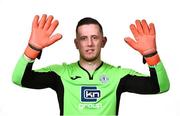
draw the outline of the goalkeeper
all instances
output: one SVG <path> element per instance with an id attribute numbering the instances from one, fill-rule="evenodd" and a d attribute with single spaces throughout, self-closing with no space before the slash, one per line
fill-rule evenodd
<path id="1" fill-rule="evenodd" d="M 12 81 L 16 84 L 23 87 L 36 89 L 49 88 L 53 89 L 57 93 L 57 97 L 59 104 L 60 111 L 60 115 L 88 115 L 92 116 L 97 115 L 97 116 L 104 115 L 118 115 L 118 112 L 121 94 L 124 92 L 129 92 L 141 94 L 153 94 L 162 93 L 168 91 L 170 85 L 168 77 L 165 69 L 157 51 L 156 44 L 156 37 L 155 28 L 153 23 L 147 24 L 146 20 L 136 20 L 135 23 L 130 25 L 130 29 L 134 36 L 134 38 L 127 37 L 123 40 L 131 47 L 137 51 L 143 56 L 144 60 L 148 65 L 149 69 L 149 75 L 145 75 L 137 72 L 131 69 L 116 67 L 109 64 L 101 60 L 101 49 L 106 45 L 107 39 L 103 33 L 103 29 L 100 23 L 95 19 L 88 17 L 81 19 L 78 23 L 76 29 L 76 37 L 74 41 L 76 47 L 79 52 L 79 61 L 69 64 L 56 64 L 36 70 L 32 69 L 36 58 L 39 58 L 43 49 L 51 45 L 61 39 L 62 35 L 58 33 L 53 35 L 53 33 L 58 25 L 58 21 L 53 19 L 53 16 L 47 16 L 45 13 L 40 19 L 37 14 L 34 18 L 32 25 L 32 30 L 27 47 L 17 63 L 13 72 Z"/>

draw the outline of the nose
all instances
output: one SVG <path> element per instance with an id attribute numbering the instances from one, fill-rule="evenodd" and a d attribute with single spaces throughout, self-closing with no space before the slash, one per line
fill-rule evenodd
<path id="1" fill-rule="evenodd" d="M 94 39 L 90 38 L 88 40 L 88 46 L 92 46 L 93 44 L 93 40 Z"/>

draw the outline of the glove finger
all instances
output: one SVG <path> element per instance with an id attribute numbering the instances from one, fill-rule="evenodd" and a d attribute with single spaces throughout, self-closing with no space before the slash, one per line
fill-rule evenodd
<path id="1" fill-rule="evenodd" d="M 51 35 L 57 27 L 59 23 L 58 20 L 57 20 L 53 21 L 53 22 L 50 26 L 48 30 L 48 34 Z"/>
<path id="2" fill-rule="evenodd" d="M 150 32 L 149 33 L 149 28 L 147 23 L 146 20 L 143 19 L 142 22 L 142 26 L 144 33 L 148 35 Z"/>
<path id="3" fill-rule="evenodd" d="M 33 20 L 32 25 L 33 28 L 37 28 L 38 27 L 38 23 L 39 17 L 38 15 L 35 15 Z"/>
<path id="4" fill-rule="evenodd" d="M 150 30 L 150 35 L 155 35 L 156 34 L 155 29 L 155 27 L 153 23 L 151 23 L 149 24 Z"/>
<path id="5" fill-rule="evenodd" d="M 47 19 L 47 20 L 44 26 L 44 30 L 48 30 L 51 25 L 52 19 L 53 21 L 53 16 L 51 14 Z"/>
<path id="6" fill-rule="evenodd" d="M 39 22 L 39 28 L 43 28 L 46 22 L 47 15 L 45 14 L 44 13 Z"/>
<path id="7" fill-rule="evenodd" d="M 136 28 L 134 24 L 131 24 L 130 27 L 130 29 L 133 34 L 135 38 L 136 39 L 139 35 L 139 33 Z"/>
<path id="8" fill-rule="evenodd" d="M 124 37 L 125 42 L 134 49 L 137 50 L 137 45 L 135 41 L 131 38 L 130 37 L 126 37 L 125 39 Z"/>
<path id="9" fill-rule="evenodd" d="M 140 32 L 138 33 L 142 35 L 144 33 L 143 30 L 140 20 L 136 20 L 135 22 L 137 27 L 137 31 Z"/>
<path id="10" fill-rule="evenodd" d="M 58 34 L 53 35 L 50 39 L 48 43 L 48 46 L 54 43 L 62 38 L 62 35 L 58 33 Z"/>

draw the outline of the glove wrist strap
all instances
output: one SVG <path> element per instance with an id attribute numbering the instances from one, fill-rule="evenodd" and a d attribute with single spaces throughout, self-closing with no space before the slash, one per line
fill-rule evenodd
<path id="1" fill-rule="evenodd" d="M 153 66 L 159 63 L 160 62 L 160 58 L 158 54 L 156 52 L 156 54 L 150 57 L 144 57 L 144 61 L 146 61 L 146 62 L 149 66 Z"/>
<path id="2" fill-rule="evenodd" d="M 151 57 L 157 54 L 159 52 L 156 51 L 149 54 L 145 55 L 142 56 L 146 58 Z"/>
<path id="3" fill-rule="evenodd" d="M 42 51 L 42 49 L 36 47 L 29 43 L 28 42 L 28 46 L 34 50 L 38 51 Z"/>

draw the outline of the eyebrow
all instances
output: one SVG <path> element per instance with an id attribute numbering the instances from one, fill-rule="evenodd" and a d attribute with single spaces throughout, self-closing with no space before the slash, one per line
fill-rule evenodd
<path id="1" fill-rule="evenodd" d="M 91 35 L 91 37 L 101 37 L 98 35 Z M 79 36 L 80 38 L 85 37 L 89 37 L 85 35 L 81 35 L 83 36 Z"/>

